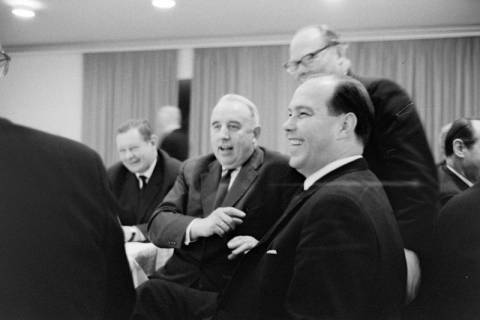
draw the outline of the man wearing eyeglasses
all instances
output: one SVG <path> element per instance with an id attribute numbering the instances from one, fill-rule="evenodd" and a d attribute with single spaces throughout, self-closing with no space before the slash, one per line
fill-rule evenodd
<path id="1" fill-rule="evenodd" d="M 420 281 L 420 265 L 417 254 L 423 259 L 428 255 L 431 240 L 432 226 L 437 209 L 438 195 L 438 181 L 433 157 L 420 119 L 414 104 L 405 91 L 392 81 L 385 79 L 365 79 L 352 74 L 350 61 L 346 56 L 347 45 L 340 42 L 337 34 L 326 26 L 308 26 L 297 31 L 290 43 L 290 60 L 283 66 L 300 83 L 313 76 L 325 74 L 350 75 L 357 79 L 366 87 L 374 106 L 375 117 L 373 133 L 365 148 L 364 155 L 370 168 L 382 182 L 394 211 L 404 242 L 408 269 L 407 290 L 407 302 L 411 301 L 416 295 Z"/>
<path id="2" fill-rule="evenodd" d="M 0 319 L 128 319 L 133 308 L 135 293 L 125 253 L 122 232 L 114 214 L 118 207 L 109 189 L 106 172 L 99 156 L 92 150 L 74 141 L 15 124 L 0 116 L 0 213 L 1 217 L 0 232 Z M 10 58 L 0 47 L 0 76 L 6 75 Z"/>

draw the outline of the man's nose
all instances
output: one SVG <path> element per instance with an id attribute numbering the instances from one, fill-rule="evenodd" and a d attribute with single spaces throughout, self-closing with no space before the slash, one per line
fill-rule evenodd
<path id="1" fill-rule="evenodd" d="M 220 137 L 223 139 L 229 139 L 230 137 L 230 132 L 226 126 L 222 126 L 220 129 Z"/>
<path id="2" fill-rule="evenodd" d="M 284 131 L 289 132 L 295 129 L 295 125 L 294 121 L 295 123 L 294 117 L 290 116 L 283 124 L 282 126 L 284 130 Z"/>

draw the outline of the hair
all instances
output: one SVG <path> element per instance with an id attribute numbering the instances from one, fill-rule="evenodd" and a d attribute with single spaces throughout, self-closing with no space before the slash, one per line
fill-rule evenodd
<path id="1" fill-rule="evenodd" d="M 477 120 L 479 119 L 465 118 L 459 118 L 453 122 L 445 137 L 444 147 L 445 155 L 448 157 L 453 154 L 453 141 L 456 139 L 461 139 L 465 145 L 469 149 L 475 143 L 477 139 L 475 137 L 475 131 L 472 124 L 472 120 Z"/>
<path id="2" fill-rule="evenodd" d="M 297 31 L 297 33 L 310 29 L 314 29 L 318 31 L 327 44 L 340 44 L 335 46 L 337 52 L 339 56 L 344 57 L 345 57 L 346 53 L 347 44 L 341 41 L 340 42 L 340 37 L 338 33 L 337 33 L 333 30 L 327 25 L 323 24 L 324 25 L 312 25 L 304 27 Z"/>
<path id="3" fill-rule="evenodd" d="M 240 103 L 244 105 L 249 109 L 254 126 L 255 127 L 259 127 L 260 125 L 260 120 L 258 110 L 255 104 L 251 101 L 245 97 L 237 94 L 233 94 L 229 93 L 221 97 L 217 103 L 218 106 L 220 103 L 229 102 L 235 102 Z"/>
<path id="4" fill-rule="evenodd" d="M 327 102 L 327 107 L 330 114 L 335 115 L 345 114 L 350 112 L 356 115 L 357 121 L 355 129 L 355 133 L 362 141 L 365 146 L 370 136 L 373 126 L 374 108 L 368 93 L 364 86 L 359 81 L 347 76 L 332 76 L 336 81 L 333 94 Z"/>
<path id="5" fill-rule="evenodd" d="M 151 127 L 148 121 L 143 119 L 130 119 L 121 125 L 117 130 L 117 134 L 119 134 L 124 133 L 132 129 L 137 129 L 145 141 L 147 141 L 151 139 L 153 132 Z"/>

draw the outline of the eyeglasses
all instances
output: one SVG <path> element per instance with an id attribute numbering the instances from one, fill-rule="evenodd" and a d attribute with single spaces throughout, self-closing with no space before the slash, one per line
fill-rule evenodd
<path id="1" fill-rule="evenodd" d="M 290 61 L 284 64 L 283 66 L 286 70 L 287 72 L 291 73 L 295 72 L 298 68 L 300 64 L 307 66 L 312 63 L 316 56 L 325 50 L 333 46 L 340 44 L 340 42 L 336 41 L 332 41 L 325 46 L 311 53 L 308 53 L 298 60 Z"/>
<path id="2" fill-rule="evenodd" d="M 10 56 L 2 50 L 0 50 L 0 76 L 2 76 L 2 77 L 6 75 L 8 71 L 9 63 L 11 60 Z"/>

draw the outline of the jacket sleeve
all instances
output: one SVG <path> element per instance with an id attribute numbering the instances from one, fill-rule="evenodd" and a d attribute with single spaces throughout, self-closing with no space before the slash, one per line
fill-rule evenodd
<path id="1" fill-rule="evenodd" d="M 103 248 L 106 261 L 106 267 L 105 271 L 106 279 L 106 296 L 107 300 L 105 314 L 105 319 L 129 319 L 135 303 L 135 292 L 131 272 L 128 263 L 125 251 L 123 235 L 115 213 L 118 208 L 118 204 L 110 189 L 106 173 L 101 161 L 98 157 L 97 163 L 99 182 L 99 194 L 104 202 L 105 211 L 104 218 L 104 235 Z"/>
<path id="2" fill-rule="evenodd" d="M 195 217 L 187 215 L 187 205 L 189 194 L 189 186 L 186 179 L 185 170 L 185 164 L 183 164 L 180 172 L 172 188 L 165 197 L 162 203 L 156 208 L 148 225 L 148 236 L 151 242 L 159 247 L 170 248 L 180 248 L 184 241 L 186 228 Z"/>
<path id="3" fill-rule="evenodd" d="M 378 80 L 366 86 L 375 107 L 375 127 L 371 142 L 366 146 L 365 154 L 370 167 L 382 182 L 395 214 L 406 249 L 407 248 L 417 252 L 422 252 L 428 248 L 433 229 L 433 222 L 437 212 L 438 204 L 438 183 L 436 169 L 429 145 L 420 119 L 414 104 L 404 90 L 395 83 L 388 80 Z"/>

